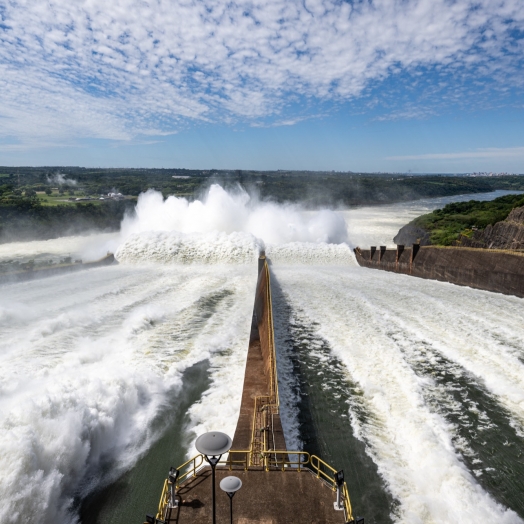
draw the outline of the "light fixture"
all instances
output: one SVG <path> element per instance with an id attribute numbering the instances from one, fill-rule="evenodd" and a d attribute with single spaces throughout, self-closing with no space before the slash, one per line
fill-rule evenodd
<path id="1" fill-rule="evenodd" d="M 195 442 L 195 446 L 199 453 L 205 456 L 205 458 L 211 466 L 212 470 L 212 510 L 213 524 L 216 524 L 215 482 L 215 469 L 222 455 L 230 450 L 232 443 L 232 441 L 230 437 L 224 433 L 211 431 L 199 436 Z"/>
<path id="2" fill-rule="evenodd" d="M 338 511 L 343 511 L 344 507 L 341 503 L 341 495 L 342 487 L 344 483 L 344 475 L 343 470 L 339 470 L 341 471 L 337 471 L 334 475 L 334 479 L 337 486 L 337 499 L 335 503 L 334 501 L 334 509 Z"/>
<path id="3" fill-rule="evenodd" d="M 166 522 L 162 520 L 158 519 L 154 516 L 149 514 L 146 514 L 146 523 L 149 524 L 166 524 Z"/>
<path id="4" fill-rule="evenodd" d="M 169 507 L 174 508 L 178 507 L 178 501 L 176 498 L 176 483 L 180 472 L 175 467 L 171 467 L 168 474 L 168 478 L 170 483 L 170 500 Z"/>
<path id="5" fill-rule="evenodd" d="M 238 477 L 232 476 L 228 476 L 221 480 L 220 485 L 221 489 L 226 492 L 230 499 L 230 520 L 231 524 L 233 524 L 233 506 L 232 501 L 235 494 L 242 486 L 242 481 Z"/>

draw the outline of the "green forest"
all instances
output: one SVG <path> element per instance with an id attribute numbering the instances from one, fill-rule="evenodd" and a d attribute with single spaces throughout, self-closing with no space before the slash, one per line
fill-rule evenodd
<path id="1" fill-rule="evenodd" d="M 190 199 L 201 198 L 213 182 L 234 190 L 241 188 L 263 200 L 299 203 L 311 210 L 322 206 L 339 207 L 381 204 L 469 193 L 487 192 L 497 189 L 524 190 L 524 176 L 477 177 L 438 175 L 411 175 L 340 172 L 278 171 L 159 169 L 99 169 L 76 167 L 0 167 L 0 242 L 34 239 L 44 239 L 91 230 L 114 230 L 118 228 L 125 213 L 132 213 L 138 195 L 152 188 L 166 196 L 173 195 Z M 107 197 L 111 193 L 121 194 L 116 197 Z"/>
<path id="2" fill-rule="evenodd" d="M 513 208 L 524 206 L 524 195 L 515 194 L 503 196 L 490 201 L 483 202 L 474 200 L 448 204 L 443 208 L 417 218 L 411 224 L 430 233 L 430 244 L 447 246 L 452 245 L 462 235 L 471 237 L 474 231 L 483 229 L 487 226 L 506 219 Z"/>

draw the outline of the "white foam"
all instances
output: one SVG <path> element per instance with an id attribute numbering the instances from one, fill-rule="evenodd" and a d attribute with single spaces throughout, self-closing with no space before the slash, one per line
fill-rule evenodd
<path id="1" fill-rule="evenodd" d="M 278 245 L 268 245 L 266 249 L 266 255 L 272 264 L 296 264 L 319 265 L 356 265 L 355 257 L 352 251 L 346 243 L 337 244 L 294 242 Z"/>
<path id="2" fill-rule="evenodd" d="M 120 246 L 114 256 L 119 262 L 130 263 L 150 263 L 215 264 L 254 264 L 258 256 L 263 244 L 250 234 L 234 232 L 229 234 L 221 232 L 200 233 L 186 234 L 174 231 L 169 232 L 158 231 L 133 234 Z"/>
<path id="3" fill-rule="evenodd" d="M 38 240 L 26 242 L 13 242 L 0 244 L 0 263 L 7 260 L 26 261 L 30 259 L 41 260 L 39 259 L 56 261 L 65 256 L 71 256 L 74 258 L 79 258 L 86 262 L 97 260 L 106 255 L 107 251 L 113 252 L 117 245 L 119 236 L 119 233 L 93 233 L 84 235 L 63 237 L 55 239 L 45 240 Z"/>
<path id="4" fill-rule="evenodd" d="M 507 305 L 517 299 L 388 273 L 357 268 L 326 267 L 311 269 L 297 266 L 287 267 L 276 265 L 273 270 L 292 304 L 319 325 L 318 332 L 332 347 L 362 391 L 366 411 L 371 415 L 369 420 L 354 427 L 356 435 L 368 443 L 368 449 L 393 496 L 400 501 L 398 521 L 412 523 L 429 522 L 475 522 L 486 520 L 517 523 L 523 521 L 512 511 L 501 507 L 480 486 L 461 460 L 452 444 L 453 428 L 424 401 L 425 379 L 418 378 L 404 358 L 402 347 L 425 339 L 434 347 L 441 348 L 446 357 L 459 362 L 479 376 L 503 404 L 517 413 L 520 409 L 511 395 L 516 395 L 524 373 L 523 367 L 511 355 L 516 351 L 501 344 L 494 350 L 490 339 L 502 326 L 520 339 L 520 352 L 524 335 L 520 311 Z M 512 363 L 504 369 L 501 364 L 505 360 Z M 476 318 L 481 309 L 485 314 Z"/>
<path id="5" fill-rule="evenodd" d="M 159 435 L 150 432 L 151 422 L 181 383 L 181 373 L 189 366 L 208 358 L 216 370 L 212 385 L 201 402 L 192 408 L 193 424 L 199 426 L 205 413 L 206 424 L 231 433 L 234 429 L 239 408 L 256 273 L 253 267 L 156 266 L 152 268 L 121 265 L 86 272 L 79 276 L 67 275 L 5 287 L 0 298 L 0 310 L 7 311 L 11 303 L 19 304 L 15 316 L 3 317 L 0 352 L 0 523 L 17 523 L 25 520 L 45 523 L 77 521 L 77 517 L 71 513 L 71 503 L 86 473 L 96 473 L 101 463 L 111 460 L 113 476 L 129 468 Z M 224 294 L 216 309 L 201 299 Z"/>
<path id="6" fill-rule="evenodd" d="M 328 339 L 361 387 L 375 422 L 354 429 L 364 434 L 382 475 L 401 502 L 402 522 L 473 522 L 487 519 L 517 523 L 515 516 L 496 505 L 461 464 L 451 446 L 448 426 L 424 405 L 419 383 L 387 335 L 389 314 L 406 333 L 430 334 L 433 346 L 478 375 L 512 412 L 520 425 L 522 382 L 518 359 L 524 354 L 518 309 L 512 299 L 414 279 L 356 268 L 349 244 L 356 243 L 345 223 L 343 213 L 330 211 L 310 212 L 296 206 L 257 202 L 242 191 L 228 192 L 214 185 L 202 199 L 194 202 L 149 192 L 139 198 L 136 217 L 126 217 L 119 240 L 113 235 L 89 238 L 81 237 L 0 246 L 0 258 L 75 254 L 87 249 L 102 257 L 108 245 L 120 245 L 117 255 L 122 265 L 3 287 L 0 299 L 0 495 L 0 522 L 75 522 L 76 516 L 70 513 L 71 501 L 85 474 L 110 458 L 115 475 L 131 466 L 159 435 L 149 433 L 150 423 L 181 382 L 181 373 L 192 364 L 209 358 L 213 368 L 211 388 L 189 411 L 194 435 L 209 430 L 234 431 L 238 416 L 256 276 L 255 259 L 263 245 L 293 299 L 305 306 L 309 317 L 320 322 L 323 337 Z M 374 225 L 361 220 L 361 234 L 376 227 L 382 239 L 394 229 L 385 215 L 377 214 Z M 220 307 L 202 316 L 204 299 L 224 291 Z M 286 434 L 297 440 L 297 427 Z M 292 400 L 287 405 L 292 426 Z"/>
<path id="7" fill-rule="evenodd" d="M 175 231 L 186 234 L 220 232 L 228 234 L 235 232 L 248 233 L 266 243 L 277 244 L 292 242 L 314 242 L 339 243 L 347 241 L 347 232 L 345 220 L 341 213 L 326 209 L 313 212 L 304 210 L 300 205 L 290 204 L 280 204 L 260 201 L 240 188 L 235 191 L 227 191 L 218 184 L 213 184 L 201 199 L 190 202 L 187 199 L 173 196 L 164 199 L 161 193 L 151 190 L 139 196 L 135 215 L 126 217 L 122 225 L 122 234 L 125 239 L 132 234 L 153 231 Z"/>

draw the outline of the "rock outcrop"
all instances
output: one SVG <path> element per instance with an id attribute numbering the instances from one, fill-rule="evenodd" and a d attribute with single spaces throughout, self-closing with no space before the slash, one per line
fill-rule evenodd
<path id="1" fill-rule="evenodd" d="M 454 245 L 465 247 L 469 247 L 493 249 L 524 250 L 524 206 L 513 209 L 506 219 L 493 225 L 489 225 L 483 230 L 474 232 L 472 237 L 461 236 Z"/>
<path id="2" fill-rule="evenodd" d="M 422 228 L 417 226 L 412 223 L 408 223 L 408 224 L 402 227 L 394 238 L 393 241 L 398 245 L 403 245 L 410 246 L 414 244 L 419 244 L 422 246 L 426 246 L 431 245 L 430 238 L 430 232 Z"/>

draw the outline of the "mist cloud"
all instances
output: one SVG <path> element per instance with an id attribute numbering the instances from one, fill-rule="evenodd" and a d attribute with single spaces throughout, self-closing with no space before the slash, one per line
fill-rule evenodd
<path id="1" fill-rule="evenodd" d="M 73 179 L 69 179 L 64 175 L 59 172 L 58 172 L 53 175 L 49 177 L 48 175 L 47 178 L 47 182 L 51 184 L 54 184 L 60 186 L 68 186 L 72 187 L 77 186 L 78 182 L 77 181 Z"/>
<path id="2" fill-rule="evenodd" d="M 228 234 L 239 232 L 248 233 L 268 244 L 282 244 L 292 242 L 333 243 L 337 244 L 348 241 L 346 223 L 342 214 L 328 209 L 316 211 L 307 211 L 295 204 L 281 204 L 259 201 L 240 188 L 235 191 L 227 191 L 218 184 L 213 184 L 202 199 L 190 202 L 186 199 L 173 196 L 164 199 L 161 193 L 151 190 L 139 195 L 135 216 L 125 218 L 122 225 L 122 235 L 127 237 L 133 234 L 151 231 L 174 231 L 185 234 L 221 232 Z"/>

